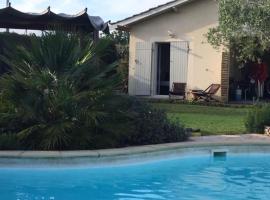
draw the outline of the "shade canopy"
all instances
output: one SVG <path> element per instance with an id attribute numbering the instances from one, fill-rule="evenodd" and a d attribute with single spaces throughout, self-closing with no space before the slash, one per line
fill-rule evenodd
<path id="1" fill-rule="evenodd" d="M 101 17 L 95 16 L 89 16 L 87 13 L 87 8 L 83 11 L 76 15 L 70 15 L 62 13 L 58 14 L 55 13 L 50 10 L 50 7 L 45 11 L 41 13 L 25 13 L 17 10 L 13 8 L 9 4 L 9 7 L 4 8 L 0 10 L 0 28 L 20 29 L 39 30 L 53 30 L 57 28 L 63 30 L 70 31 L 93 32 L 102 31 L 109 34 L 109 25 L 108 27 L 109 22 L 105 23 L 104 22 Z"/>

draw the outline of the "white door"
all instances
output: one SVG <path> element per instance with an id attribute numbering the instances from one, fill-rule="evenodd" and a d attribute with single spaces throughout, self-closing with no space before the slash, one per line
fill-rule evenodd
<path id="1" fill-rule="evenodd" d="M 135 91 L 135 95 L 144 95 L 146 96 L 151 95 L 151 78 L 152 50 L 152 44 L 147 42 L 138 42 L 136 45 L 136 58 L 135 63 L 136 63 L 135 67 L 135 71 L 134 82 L 133 81 Z"/>
<path id="2" fill-rule="evenodd" d="M 183 83 L 187 83 L 188 67 L 188 42 L 184 41 L 179 41 L 181 42 L 171 42 L 170 48 L 171 53 L 170 58 L 170 86 L 171 88 L 174 82 Z"/>

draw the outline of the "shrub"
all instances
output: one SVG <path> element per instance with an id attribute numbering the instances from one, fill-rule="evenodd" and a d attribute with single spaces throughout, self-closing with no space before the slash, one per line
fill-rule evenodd
<path id="1" fill-rule="evenodd" d="M 9 65 L 10 71 L 0 77 L 0 129 L 1 140 L 8 144 L 12 140 L 15 146 L 9 145 L 14 149 L 18 148 L 30 150 L 73 150 L 120 147 L 132 145 L 151 144 L 182 141 L 187 138 L 183 127 L 170 123 L 163 111 L 156 110 L 145 104 L 131 98 L 116 95 L 112 92 L 120 82 L 116 68 L 117 64 L 107 57 L 108 49 L 108 40 L 102 40 L 97 44 L 93 45 L 90 41 L 81 47 L 76 36 L 62 33 L 46 33 L 40 37 L 31 36 L 31 48 L 28 49 L 21 47 L 1 57 L 4 62 Z"/>
<path id="2" fill-rule="evenodd" d="M 135 128 L 131 135 L 128 143 L 135 145 L 154 144 L 174 142 L 185 141 L 188 137 L 188 136 L 183 126 L 169 121 L 165 112 L 162 110 L 154 108 L 151 106 L 138 101 L 133 101 L 133 107 L 134 111 L 137 111 L 137 115 L 134 118 L 134 124 Z"/>
<path id="3" fill-rule="evenodd" d="M 4 54 L 7 50 L 13 51 L 12 50 L 16 49 L 16 46 L 23 46 L 27 49 L 30 45 L 30 37 L 26 35 L 20 35 L 15 33 L 11 33 L 1 32 L 0 35 L 0 54 Z M 0 75 L 4 73 L 9 70 L 9 66 L 5 63 L 0 60 Z"/>
<path id="4" fill-rule="evenodd" d="M 20 47 L 16 50 L 8 53 L 1 58 L 10 66 L 10 71 L 0 77 L 0 91 L 3 101 L 8 103 L 12 109 L 0 112 L 0 125 L 4 127 L 3 134 L 16 133 L 23 146 L 28 149 L 43 149 L 48 150 L 74 148 L 79 148 L 87 143 L 91 138 L 99 121 L 109 114 L 103 108 L 103 101 L 112 95 L 112 88 L 118 83 L 118 75 L 113 72 L 117 64 L 113 63 L 109 64 L 100 59 L 100 55 L 104 56 L 107 49 L 107 41 L 104 40 L 94 46 L 90 41 L 82 47 L 79 45 L 78 38 L 74 35 L 69 35 L 60 33 L 46 33 L 41 37 L 31 36 L 31 49 Z"/>
<path id="5" fill-rule="evenodd" d="M 175 142 L 179 142 L 187 140 L 189 136 L 184 127 L 176 123 L 173 123 L 169 121 L 164 111 L 162 110 L 156 109 L 142 101 L 132 97 L 122 96 L 115 96 L 109 101 L 105 104 L 106 110 L 110 110 L 111 116 L 110 121 L 103 121 L 99 127 L 98 134 L 96 134 L 92 141 L 91 148 L 110 148 L 130 146 L 137 145 L 145 145 L 154 144 Z M 114 108 L 118 108 L 118 112 L 113 112 Z"/>
<path id="6" fill-rule="evenodd" d="M 251 109 L 248 114 L 246 120 L 246 127 L 249 132 L 263 133 L 264 131 L 264 127 L 268 125 L 270 125 L 270 105 L 268 104 L 264 104 L 262 105 L 258 105 Z"/>
<path id="7" fill-rule="evenodd" d="M 22 149 L 22 147 L 19 139 L 18 138 L 16 134 L 0 134 L 0 150 L 18 150 Z"/>

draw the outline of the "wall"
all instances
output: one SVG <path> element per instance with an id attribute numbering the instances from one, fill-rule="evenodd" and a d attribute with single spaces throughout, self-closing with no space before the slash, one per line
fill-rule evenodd
<path id="1" fill-rule="evenodd" d="M 198 0 L 179 7 L 178 11 L 168 11 L 168 12 L 131 26 L 130 41 L 130 64 L 129 73 L 131 80 L 134 75 L 135 57 L 136 42 L 152 42 L 189 41 L 190 45 L 188 73 L 188 89 L 206 89 L 211 83 L 221 83 L 221 72 L 222 52 L 214 49 L 208 44 L 204 35 L 210 27 L 216 26 L 218 23 L 218 6 L 216 0 Z M 177 35 L 175 38 L 171 38 L 168 33 L 169 30 Z M 130 94 L 133 93 L 132 83 L 130 83 Z"/>

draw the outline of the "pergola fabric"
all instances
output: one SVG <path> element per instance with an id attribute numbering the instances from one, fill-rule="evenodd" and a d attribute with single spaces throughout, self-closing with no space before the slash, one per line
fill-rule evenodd
<path id="1" fill-rule="evenodd" d="M 71 15 L 60 13 L 62 14 L 57 14 L 51 11 L 49 7 L 45 12 L 41 13 L 27 13 L 21 12 L 9 6 L 0 10 L 0 28 L 20 29 L 37 30 L 53 30 L 57 28 L 69 31 L 93 32 L 102 31 L 109 34 L 109 22 L 105 23 L 104 22 L 101 17 L 95 16 L 89 16 L 86 9 L 82 12 L 76 15 Z"/>

